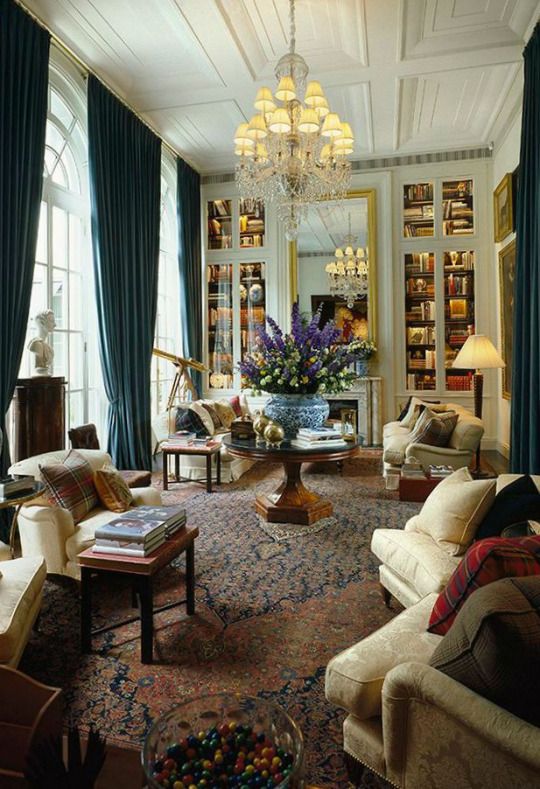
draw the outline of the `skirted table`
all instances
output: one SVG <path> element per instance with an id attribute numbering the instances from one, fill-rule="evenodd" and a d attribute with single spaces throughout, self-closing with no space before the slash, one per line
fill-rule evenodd
<path id="1" fill-rule="evenodd" d="M 263 443 L 258 443 L 256 439 L 240 440 L 227 436 L 221 441 L 231 455 L 255 461 L 259 460 L 282 463 L 284 468 L 284 478 L 276 490 L 269 494 L 257 495 L 255 505 L 256 512 L 269 522 L 310 525 L 333 513 L 333 506 L 330 500 L 323 498 L 305 487 L 301 478 L 301 467 L 303 463 L 312 463 L 334 461 L 343 461 L 356 455 L 360 444 L 352 441 L 342 448 L 320 446 L 315 449 L 302 449 L 291 446 L 290 441 L 285 441 L 278 447 L 268 447 Z"/>

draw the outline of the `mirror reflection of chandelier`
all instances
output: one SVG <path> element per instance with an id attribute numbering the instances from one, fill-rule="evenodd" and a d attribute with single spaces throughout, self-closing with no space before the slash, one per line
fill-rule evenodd
<path id="1" fill-rule="evenodd" d="M 279 60 L 275 70 L 278 86 L 274 96 L 268 87 L 261 87 L 257 92 L 254 105 L 258 112 L 249 122 L 240 124 L 234 136 L 235 152 L 240 157 L 236 167 L 236 180 L 242 197 L 246 199 L 262 200 L 275 203 L 278 217 L 284 224 L 287 239 L 292 240 L 296 238 L 300 221 L 305 218 L 309 206 L 321 199 L 341 199 L 345 197 L 350 183 L 350 163 L 347 157 L 353 150 L 354 139 L 350 125 L 341 121 L 338 115 L 330 110 L 320 82 L 310 81 L 305 89 L 303 104 L 299 96 L 303 93 L 308 70 L 306 62 L 295 50 L 295 0 L 290 0 L 290 51 Z"/>
<path id="2" fill-rule="evenodd" d="M 345 299 L 349 308 L 353 307 L 356 300 L 368 293 L 369 283 L 369 273 L 368 250 L 358 247 L 354 252 L 354 247 L 357 237 L 351 233 L 351 217 L 349 213 L 349 231 L 344 240 L 344 247 L 338 247 L 335 251 L 335 260 L 330 262 L 326 265 L 325 270 L 328 275 L 329 286 L 331 295 Z"/>

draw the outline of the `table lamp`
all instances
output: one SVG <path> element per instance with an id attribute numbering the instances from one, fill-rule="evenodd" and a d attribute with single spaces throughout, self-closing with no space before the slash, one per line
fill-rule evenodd
<path id="1" fill-rule="evenodd" d="M 480 369 L 504 368 L 505 364 L 495 347 L 487 336 L 480 334 L 475 334 L 469 336 L 453 361 L 452 367 L 462 369 L 474 369 L 473 381 L 474 401 L 474 413 L 476 417 L 482 419 L 483 381 L 483 374 Z M 476 454 L 476 466 L 472 471 L 476 477 L 485 475 L 480 466 L 480 442 Z"/>

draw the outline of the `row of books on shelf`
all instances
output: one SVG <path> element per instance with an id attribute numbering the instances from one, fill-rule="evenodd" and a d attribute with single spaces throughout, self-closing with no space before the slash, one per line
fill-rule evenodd
<path id="1" fill-rule="evenodd" d="M 433 237 L 433 225 L 423 226 L 417 226 L 413 224 L 408 223 L 404 225 L 404 237 Z"/>
<path id="2" fill-rule="evenodd" d="M 474 252 L 470 251 L 457 252 L 453 251 L 444 253 L 444 267 L 445 273 L 451 273 L 453 272 L 458 273 L 461 271 L 474 269 Z"/>
<path id="3" fill-rule="evenodd" d="M 216 282 L 226 280 L 230 280 L 231 274 L 231 268 L 230 264 L 220 265 L 210 265 L 208 268 L 208 282 Z"/>
<path id="4" fill-rule="evenodd" d="M 469 202 L 461 200 L 446 200 L 443 205 L 443 219 L 449 219 L 472 218 L 473 214 L 473 210 Z"/>
<path id="5" fill-rule="evenodd" d="M 443 199 L 449 199 L 464 198 L 472 195 L 473 183 L 470 179 L 463 181 L 451 181 L 443 182 Z"/>
<path id="6" fill-rule="evenodd" d="M 435 376 L 431 375 L 425 375 L 423 376 L 417 373 L 411 373 L 407 375 L 407 388 L 410 390 L 418 390 L 420 391 L 435 390 Z"/>
<path id="7" fill-rule="evenodd" d="M 408 320 L 417 321 L 428 321 L 435 320 L 436 309 L 434 300 L 424 300 L 424 301 L 420 301 L 414 304 L 409 305 L 406 315 Z"/>
<path id="8" fill-rule="evenodd" d="M 403 213 L 405 221 L 412 221 L 424 219 L 433 219 L 434 213 L 433 204 L 426 204 L 422 205 L 415 205 L 404 209 Z"/>
<path id="9" fill-rule="evenodd" d="M 418 183 L 404 186 L 404 199 L 410 202 L 421 201 L 426 201 L 433 200 L 433 183 Z"/>
<path id="10" fill-rule="evenodd" d="M 425 327 L 407 327 L 407 343 L 410 345 L 431 345 L 435 344 L 435 327 L 431 326 Z"/>
<path id="11" fill-rule="evenodd" d="M 450 391 L 470 391 L 472 388 L 472 372 L 465 375 L 448 374 L 446 381 L 446 389 Z"/>
<path id="12" fill-rule="evenodd" d="M 452 331 L 448 332 L 447 341 L 450 346 L 463 345 L 470 336 L 468 332 L 460 331 Z"/>
<path id="13" fill-rule="evenodd" d="M 473 228 L 472 223 L 470 223 L 465 220 L 448 220 L 443 223 L 443 233 L 446 235 L 471 235 L 473 232 Z"/>
<path id="14" fill-rule="evenodd" d="M 467 275 L 455 275 L 452 273 L 448 275 L 446 282 L 446 292 L 448 296 L 457 295 L 469 295 L 473 293 L 473 285 L 472 278 Z"/>
<path id="15" fill-rule="evenodd" d="M 433 253 L 422 252 L 420 253 L 411 253 L 406 256 L 405 265 L 406 274 L 423 273 L 430 273 L 434 272 L 434 265 L 435 261 Z"/>
<path id="16" fill-rule="evenodd" d="M 414 351 L 407 354 L 407 367 L 412 370 L 417 369 L 435 369 L 436 365 L 436 351 L 427 349 L 424 351 Z"/>
<path id="17" fill-rule="evenodd" d="M 95 543 L 92 550 L 96 553 L 118 554 L 139 557 L 146 557 L 154 551 L 186 524 L 186 510 L 177 506 L 151 506 L 147 505 L 135 508 L 124 513 L 119 517 L 97 528 L 95 532 Z"/>
<path id="18" fill-rule="evenodd" d="M 214 217 L 218 216 L 223 217 L 230 217 L 231 213 L 231 201 L 229 200 L 216 199 L 208 203 L 208 214 L 210 217 Z"/>

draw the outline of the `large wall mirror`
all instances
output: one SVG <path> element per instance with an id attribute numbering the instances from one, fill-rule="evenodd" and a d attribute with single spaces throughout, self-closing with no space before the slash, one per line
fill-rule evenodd
<path id="1" fill-rule="evenodd" d="M 310 314 L 323 302 L 323 321 L 333 317 L 342 332 L 345 341 L 355 338 L 376 340 L 376 210 L 374 190 L 349 193 L 348 198 L 342 201 L 321 201 L 310 208 L 307 218 L 301 222 L 296 245 L 291 245 L 292 266 L 296 273 L 298 297 L 301 311 Z M 326 265 L 335 259 L 336 248 L 345 248 L 349 230 L 354 239 L 352 246 L 355 251 L 359 248 L 366 251 L 368 266 L 368 293 L 356 299 L 352 307 L 348 306 L 346 298 L 337 295 L 331 296 Z"/>

